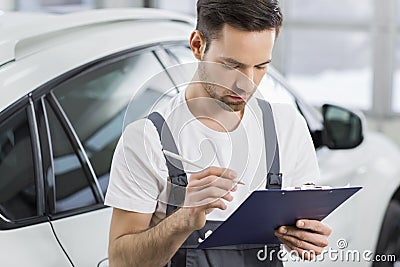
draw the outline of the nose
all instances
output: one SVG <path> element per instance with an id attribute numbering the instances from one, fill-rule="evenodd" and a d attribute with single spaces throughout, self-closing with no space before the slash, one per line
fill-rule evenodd
<path id="1" fill-rule="evenodd" d="M 249 93 L 253 91 L 254 85 L 254 70 L 251 68 L 249 68 L 238 72 L 236 80 L 236 84 L 237 88 L 239 88 L 243 90 L 247 93 Z"/>

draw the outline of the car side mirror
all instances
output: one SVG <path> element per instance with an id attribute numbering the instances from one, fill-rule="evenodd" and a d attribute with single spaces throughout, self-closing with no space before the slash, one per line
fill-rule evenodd
<path id="1" fill-rule="evenodd" d="M 363 140 L 363 129 L 362 120 L 360 116 L 353 112 L 341 107 L 329 104 L 324 104 L 322 108 L 322 112 L 324 121 L 324 128 L 322 132 L 322 136 L 323 144 L 332 149 L 349 149 L 354 148 L 361 144 Z"/>

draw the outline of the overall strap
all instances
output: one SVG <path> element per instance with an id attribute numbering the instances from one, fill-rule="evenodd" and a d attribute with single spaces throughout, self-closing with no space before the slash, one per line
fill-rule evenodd
<path id="1" fill-rule="evenodd" d="M 266 189 L 281 189 L 282 185 L 282 175 L 280 172 L 280 168 L 279 149 L 278 142 L 274 120 L 273 113 L 270 103 L 262 99 L 257 98 L 258 104 L 262 112 L 263 121 L 265 152 L 266 150 L 266 158 L 268 171 L 267 178 Z"/>
<path id="2" fill-rule="evenodd" d="M 169 157 L 164 154 L 171 184 L 171 189 L 169 195 L 168 203 L 166 212 L 167 216 L 174 212 L 176 209 L 184 203 L 186 187 L 188 183 L 186 174 L 183 168 L 182 161 Z M 167 124 L 162 115 L 157 112 L 153 112 L 146 117 L 153 123 L 156 128 L 160 138 L 161 144 L 163 149 L 179 155 L 177 147 L 171 132 Z"/>

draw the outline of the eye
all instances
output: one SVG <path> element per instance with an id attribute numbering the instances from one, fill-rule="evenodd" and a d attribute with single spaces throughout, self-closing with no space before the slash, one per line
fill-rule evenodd
<path id="1" fill-rule="evenodd" d="M 256 66 L 255 68 L 258 70 L 266 70 L 267 68 L 267 66 L 265 65 L 261 66 Z"/>
<path id="2" fill-rule="evenodd" d="M 223 67 L 228 70 L 234 70 L 238 68 L 238 66 L 231 66 L 226 64 L 222 64 Z"/>

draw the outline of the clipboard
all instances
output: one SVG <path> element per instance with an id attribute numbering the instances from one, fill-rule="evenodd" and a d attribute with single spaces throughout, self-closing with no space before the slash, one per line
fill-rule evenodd
<path id="1" fill-rule="evenodd" d="M 260 244 L 264 245 L 277 244 L 281 243 L 278 238 L 274 235 L 274 230 L 280 226 L 285 225 L 294 225 L 298 219 L 307 219 L 322 220 L 363 187 L 345 187 L 343 188 L 315 189 L 275 190 L 257 190 L 252 192 L 249 196 L 232 214 L 232 215 L 217 228 L 202 242 L 198 245 L 198 249 L 235 245 L 248 244 Z"/>

